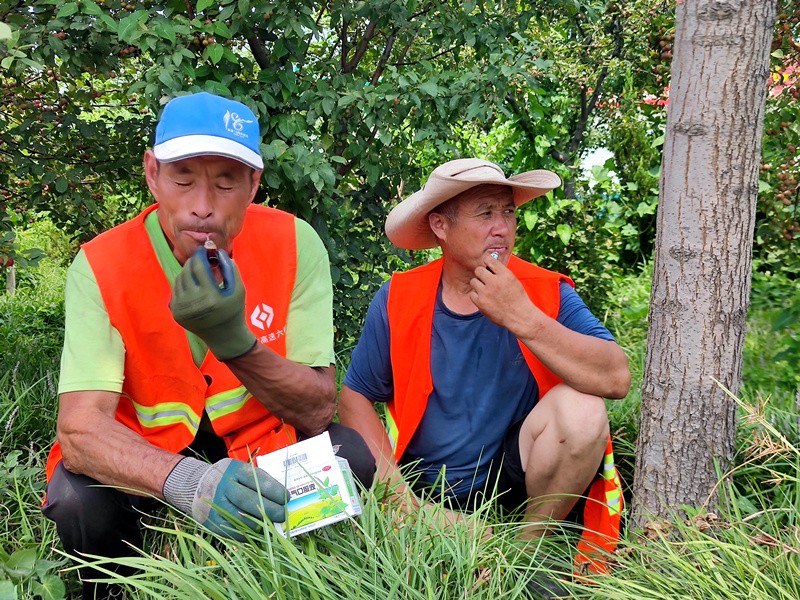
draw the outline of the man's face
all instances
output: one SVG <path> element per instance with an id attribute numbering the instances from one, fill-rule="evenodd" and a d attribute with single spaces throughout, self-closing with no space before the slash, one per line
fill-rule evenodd
<path id="1" fill-rule="evenodd" d="M 483 264 L 486 257 L 496 251 L 500 261 L 506 264 L 514 248 L 516 228 L 516 216 L 512 190 L 509 186 L 489 185 L 482 185 L 461 194 L 450 201 L 455 209 L 454 220 L 443 214 L 432 215 L 431 225 L 440 241 L 445 255 L 471 270 Z"/>
<path id="2" fill-rule="evenodd" d="M 158 163 L 149 150 L 145 155 L 145 172 L 148 185 L 154 198 L 159 204 L 158 216 L 160 225 L 166 236 L 178 261 L 182 264 L 210 237 L 220 249 L 230 252 L 233 240 L 242 229 L 246 210 L 256 194 L 261 172 L 235 160 L 219 156 L 201 156 L 168 163 Z"/>

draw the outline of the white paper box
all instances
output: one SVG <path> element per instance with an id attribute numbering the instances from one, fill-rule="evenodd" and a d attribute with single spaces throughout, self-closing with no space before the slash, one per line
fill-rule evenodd
<path id="1" fill-rule="evenodd" d="M 360 500 L 347 461 L 335 456 L 328 432 L 319 435 L 265 455 L 256 457 L 255 461 L 257 466 L 285 485 L 289 493 L 286 523 L 274 523 L 281 535 L 292 537 L 361 514 Z"/>

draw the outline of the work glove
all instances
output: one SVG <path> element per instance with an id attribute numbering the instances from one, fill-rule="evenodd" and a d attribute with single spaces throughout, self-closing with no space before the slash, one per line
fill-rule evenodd
<path id="1" fill-rule="evenodd" d="M 204 341 L 215 357 L 222 361 L 236 358 L 250 351 L 256 343 L 256 338 L 246 325 L 245 312 L 245 289 L 236 266 L 224 250 L 216 251 L 223 280 L 222 284 L 218 284 L 213 274 L 206 250 L 200 246 L 186 262 L 175 280 L 169 305 L 175 321 Z"/>
<path id="2" fill-rule="evenodd" d="M 262 532 L 263 516 L 273 522 L 285 522 L 286 513 L 287 491 L 284 486 L 264 471 L 242 461 L 226 458 L 212 464 L 187 456 L 177 464 L 167 478 L 163 487 L 163 494 L 166 501 L 182 512 L 192 517 L 212 532 L 223 535 L 238 541 L 246 541 L 242 531 L 243 527 L 258 533 Z"/>

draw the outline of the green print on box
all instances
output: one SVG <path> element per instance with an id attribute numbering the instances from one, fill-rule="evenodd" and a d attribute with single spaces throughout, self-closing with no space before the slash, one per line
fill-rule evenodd
<path id="1" fill-rule="evenodd" d="M 256 465 L 286 485 L 289 495 L 289 501 L 287 505 L 287 523 L 275 523 L 277 530 L 284 536 L 295 536 L 361 514 L 360 501 L 348 462 L 334 454 L 328 433 L 324 433 L 264 456 L 256 457 Z"/>

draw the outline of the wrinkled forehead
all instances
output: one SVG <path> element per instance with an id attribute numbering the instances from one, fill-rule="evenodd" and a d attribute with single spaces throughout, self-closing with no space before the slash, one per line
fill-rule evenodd
<path id="1" fill-rule="evenodd" d="M 494 206 L 507 204 L 514 205 L 513 191 L 511 186 L 490 184 L 483 184 L 469 189 L 453 197 L 450 201 L 460 208 L 469 208 L 484 205 Z"/>

